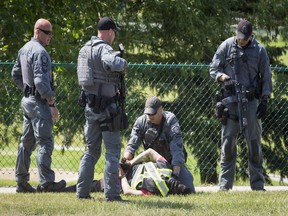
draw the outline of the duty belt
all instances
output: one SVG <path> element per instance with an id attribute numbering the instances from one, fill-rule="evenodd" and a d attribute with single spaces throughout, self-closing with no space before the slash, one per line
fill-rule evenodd
<path id="1" fill-rule="evenodd" d="M 223 98 L 222 103 L 224 99 L 225 102 L 223 103 L 224 105 L 228 103 L 237 102 L 237 100 L 236 95 L 231 93 L 232 92 L 226 91 L 223 93 Z M 257 98 L 255 96 L 255 91 L 245 91 L 245 97 L 248 101 L 252 101 Z"/>
<path id="2" fill-rule="evenodd" d="M 117 102 L 117 98 L 116 96 L 112 97 L 99 96 L 92 94 L 88 94 L 87 97 L 87 102 L 89 107 L 92 108 L 93 108 L 94 112 L 97 113 L 103 112 L 110 104 L 115 103 Z"/>

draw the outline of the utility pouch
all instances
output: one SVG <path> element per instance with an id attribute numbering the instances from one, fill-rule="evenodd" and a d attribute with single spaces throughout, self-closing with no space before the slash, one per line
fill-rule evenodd
<path id="1" fill-rule="evenodd" d="M 256 98 L 255 95 L 255 91 L 253 90 L 247 90 L 245 93 L 246 97 L 248 101 L 252 101 Z"/>
<path id="2" fill-rule="evenodd" d="M 78 99 L 78 103 L 81 107 L 85 107 L 87 102 L 87 98 L 84 90 L 82 89 L 81 88 L 80 94 Z"/>
<path id="3" fill-rule="evenodd" d="M 113 117 L 109 117 L 111 118 L 106 118 L 106 119 L 100 122 L 100 128 L 102 132 L 106 131 L 110 131 L 110 132 L 114 131 L 113 124 Z"/>
<path id="4" fill-rule="evenodd" d="M 127 113 L 122 112 L 122 108 L 121 110 L 120 106 L 117 113 L 113 115 L 113 130 L 116 131 L 120 131 L 124 130 L 128 128 L 128 118 L 126 114 Z"/>
<path id="5" fill-rule="evenodd" d="M 227 120 L 229 115 L 229 111 L 228 108 L 224 108 L 222 115 L 220 119 L 222 124 L 225 125 L 227 124 Z"/>
<path id="6" fill-rule="evenodd" d="M 94 113 L 99 114 L 99 113 L 104 111 L 106 107 L 107 107 L 105 98 L 104 98 L 101 96 L 97 96 L 93 94 L 88 94 L 87 98 L 86 102 L 87 101 L 89 107 L 92 108 Z"/>
<path id="7" fill-rule="evenodd" d="M 126 113 L 122 111 L 121 114 L 121 124 L 120 131 L 127 129 L 128 129 L 129 124 L 128 123 L 128 117 Z"/>
<path id="8" fill-rule="evenodd" d="M 77 71 L 78 81 L 80 86 L 92 86 L 94 83 L 94 78 L 93 76 L 94 74 L 92 66 L 92 45 L 91 43 L 87 43 L 80 49 L 77 61 Z"/>
<path id="9" fill-rule="evenodd" d="M 113 116 L 113 130 L 116 131 L 121 131 L 121 114 L 119 113 L 116 114 L 118 115 Z"/>
<path id="10" fill-rule="evenodd" d="M 145 149 L 151 148 L 152 146 L 152 145 L 158 137 L 159 135 L 159 133 L 156 128 L 149 128 L 145 133 L 144 138 L 145 142 L 144 145 Z"/>
<path id="11" fill-rule="evenodd" d="M 224 90 L 222 87 L 221 90 L 216 92 L 215 96 L 214 97 L 214 103 L 221 102 L 222 98 L 223 99 Z"/>
<path id="12" fill-rule="evenodd" d="M 186 150 L 184 146 L 183 147 L 183 151 L 185 160 L 185 164 L 187 161 L 187 157 L 188 155 Z"/>
<path id="13" fill-rule="evenodd" d="M 222 103 L 223 102 L 217 102 L 216 105 L 215 113 L 217 117 L 218 118 L 219 118 L 222 124 L 225 125 L 227 124 L 227 120 L 228 118 L 229 112 L 228 108 L 225 107 Z"/>
<path id="14" fill-rule="evenodd" d="M 218 118 L 221 118 L 224 110 L 224 104 L 223 106 L 222 102 L 217 102 L 216 104 L 215 113 Z"/>
<path id="15" fill-rule="evenodd" d="M 92 108 L 95 106 L 95 95 L 91 94 L 88 94 L 87 97 L 87 102 L 89 107 Z"/>
<path id="16" fill-rule="evenodd" d="M 255 92 L 255 97 L 256 99 L 260 99 L 261 98 L 262 90 L 262 83 L 263 82 L 259 81 L 256 87 Z"/>

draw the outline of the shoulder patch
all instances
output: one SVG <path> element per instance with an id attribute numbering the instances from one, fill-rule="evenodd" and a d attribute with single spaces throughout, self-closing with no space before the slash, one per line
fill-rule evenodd
<path id="1" fill-rule="evenodd" d="M 49 68 L 49 61 L 47 56 L 43 53 L 41 55 L 41 66 L 43 70 L 44 73 L 48 73 L 47 72 Z"/>
<path id="2" fill-rule="evenodd" d="M 41 58 L 42 64 L 42 66 L 48 66 L 48 59 L 46 55 L 42 54 Z"/>
<path id="3" fill-rule="evenodd" d="M 181 132 L 180 126 L 178 125 L 174 125 L 171 130 L 173 130 L 171 131 L 175 134 L 180 134 Z"/>

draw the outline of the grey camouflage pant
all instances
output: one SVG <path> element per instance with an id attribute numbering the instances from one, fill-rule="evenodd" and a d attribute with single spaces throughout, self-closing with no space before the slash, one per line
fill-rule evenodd
<path id="1" fill-rule="evenodd" d="M 261 124 L 261 120 L 257 118 L 256 114 L 258 102 L 255 100 L 248 102 L 247 115 L 248 124 L 244 132 L 245 136 L 245 140 L 247 144 L 248 148 L 248 161 L 250 180 L 250 185 L 253 190 L 262 189 L 264 188 L 264 180 L 262 162 L 262 158 L 261 135 L 262 129 Z M 236 166 L 237 146 L 236 148 L 237 141 L 237 137 L 239 133 L 239 122 L 228 118 L 227 125 L 222 125 L 222 134 L 221 157 L 221 169 L 219 179 L 220 186 L 223 186 L 229 189 L 232 189 L 233 185 Z M 237 115 L 237 104 L 233 103 L 228 106 L 229 114 Z"/>
<path id="2" fill-rule="evenodd" d="M 53 126 L 52 114 L 47 102 L 43 100 L 32 97 L 27 98 L 23 97 L 22 102 L 22 107 L 24 115 L 23 132 L 20 143 L 18 147 L 18 152 L 16 162 L 16 182 L 20 183 L 29 181 L 30 176 L 29 175 L 30 162 L 31 162 L 30 158 L 32 153 L 38 145 L 38 150 L 36 158 L 39 176 L 40 184 L 44 186 L 55 181 L 55 174 L 51 167 L 52 160 L 51 157 L 54 147 L 54 142 L 52 134 Z"/>
<path id="3" fill-rule="evenodd" d="M 105 112 L 97 114 L 92 111 L 93 110 L 86 105 L 85 112 L 86 121 L 84 131 L 86 142 L 86 149 L 80 163 L 79 170 L 79 176 L 77 186 L 77 191 L 76 193 L 77 197 L 85 197 L 89 196 L 90 191 L 94 176 L 94 169 L 96 164 L 101 156 L 101 152 L 102 140 L 104 140 L 105 149 L 106 149 L 105 155 L 104 176 L 104 193 L 106 198 L 112 197 L 119 196 L 120 192 L 120 183 L 118 179 L 118 170 L 121 151 L 120 131 L 111 132 L 109 131 L 101 131 L 100 126 L 101 121 L 105 120 L 106 116 Z"/>

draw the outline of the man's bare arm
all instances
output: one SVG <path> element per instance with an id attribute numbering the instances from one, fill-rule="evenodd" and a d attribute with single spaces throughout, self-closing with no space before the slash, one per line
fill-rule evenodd
<path id="1" fill-rule="evenodd" d="M 146 150 L 141 153 L 133 159 L 130 162 L 131 166 L 136 164 L 140 164 L 138 163 L 149 161 L 154 162 L 163 156 L 161 156 L 161 155 L 154 150 L 150 148 Z"/>

